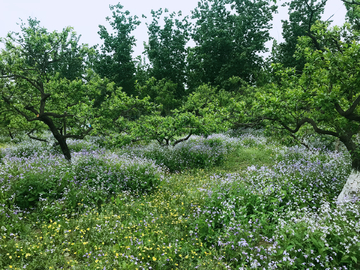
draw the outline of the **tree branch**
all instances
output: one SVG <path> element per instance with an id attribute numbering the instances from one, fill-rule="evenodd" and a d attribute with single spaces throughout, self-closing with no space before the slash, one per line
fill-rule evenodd
<path id="1" fill-rule="evenodd" d="M 90 133 L 93 129 L 91 126 L 89 129 L 88 129 L 80 135 L 74 135 L 68 134 L 62 136 L 66 139 L 69 138 L 78 139 L 82 139 Z"/>
<path id="2" fill-rule="evenodd" d="M 44 113 L 40 115 L 45 116 L 50 116 L 56 118 L 62 118 L 69 117 L 73 117 L 76 115 L 68 114 L 58 114 L 50 112 L 46 112 L 48 113 Z"/>
<path id="3" fill-rule="evenodd" d="M 15 74 L 13 75 L 6 75 L 0 76 L 0 78 L 8 78 L 12 79 L 21 78 L 27 81 L 28 82 L 33 86 L 40 91 L 41 94 L 44 94 L 44 92 L 42 88 L 37 85 L 36 84 L 35 82 L 25 76 L 21 75 L 17 75 Z"/>
<path id="4" fill-rule="evenodd" d="M 356 2 L 352 1 L 351 2 L 346 0 L 342 0 L 342 2 L 346 3 L 344 4 L 356 5 L 360 5 L 360 2 Z"/>
<path id="5" fill-rule="evenodd" d="M 27 121 L 31 121 L 40 120 L 37 118 L 29 118 L 25 113 L 21 111 L 17 108 L 13 106 L 11 106 L 11 102 L 9 98 L 7 98 L 4 96 L 2 96 L 2 97 L 5 102 L 6 103 L 12 107 L 10 108 L 12 108 L 18 113 L 24 117 Z"/>
<path id="6" fill-rule="evenodd" d="M 338 103 L 335 103 L 335 107 L 337 111 L 339 114 L 347 119 L 352 120 L 359 122 L 360 122 L 360 115 L 355 114 L 354 112 L 360 102 L 360 95 L 359 95 L 347 111 L 344 111 Z"/>
<path id="7" fill-rule="evenodd" d="M 305 118 L 299 121 L 298 120 L 296 127 L 293 129 L 281 121 L 278 121 L 284 128 L 292 133 L 294 133 L 298 132 L 301 127 L 305 124 L 307 123 L 311 124 L 311 125 L 316 133 L 322 134 L 325 135 L 330 135 L 335 137 L 340 138 L 340 134 L 337 133 L 332 131 L 326 130 L 319 128 L 314 120 L 309 118 Z"/>
<path id="8" fill-rule="evenodd" d="M 176 146 L 178 143 L 188 140 L 192 134 L 192 132 L 190 132 L 190 134 L 186 137 L 178 140 L 173 143 L 173 146 Z"/>
<path id="9" fill-rule="evenodd" d="M 29 138 L 40 141 L 45 142 L 49 142 L 47 140 L 35 137 L 31 135 L 35 130 L 35 129 L 32 130 L 27 133 L 27 134 Z"/>

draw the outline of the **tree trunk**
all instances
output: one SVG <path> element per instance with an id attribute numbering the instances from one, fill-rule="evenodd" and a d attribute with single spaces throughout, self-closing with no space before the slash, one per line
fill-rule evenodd
<path id="1" fill-rule="evenodd" d="M 55 136 L 55 133 L 54 136 L 58 142 L 61 148 L 63 154 L 66 160 L 70 162 L 71 160 L 71 154 L 67 144 L 66 141 L 65 137 L 60 134 L 58 135 L 60 136 Z"/>
<path id="2" fill-rule="evenodd" d="M 352 165 L 352 169 L 360 172 L 360 147 L 356 144 L 353 142 L 351 138 L 347 138 L 341 137 L 340 139 L 344 144 L 349 152 L 351 156 Z"/>
<path id="3" fill-rule="evenodd" d="M 71 155 L 70 151 L 66 142 L 66 137 L 60 133 L 53 122 L 51 118 L 44 116 L 46 117 L 42 117 L 41 121 L 43 121 L 49 128 L 55 138 L 58 142 L 61 148 L 62 152 L 64 156 L 67 161 L 71 162 Z"/>
<path id="4" fill-rule="evenodd" d="M 347 180 L 347 181 L 337 199 L 338 204 L 339 203 L 343 203 L 345 202 L 359 200 L 360 196 L 360 172 L 355 170 L 352 170 L 352 171 Z"/>
<path id="5" fill-rule="evenodd" d="M 360 196 L 360 147 L 351 140 L 351 138 L 339 138 L 345 145 L 351 156 L 352 166 L 352 171 L 345 184 L 340 194 L 337 199 L 337 203 L 342 203 L 354 200 L 358 200 Z"/>

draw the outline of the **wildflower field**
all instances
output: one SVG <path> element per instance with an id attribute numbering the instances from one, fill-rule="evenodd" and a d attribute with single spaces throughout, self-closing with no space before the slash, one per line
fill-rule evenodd
<path id="1" fill-rule="evenodd" d="M 339 205 L 336 200 L 350 172 L 350 159 L 347 153 L 330 151 L 323 148 L 287 147 L 276 144 L 269 138 L 248 134 L 233 136 L 221 134 L 215 134 L 206 138 L 194 136 L 189 140 L 172 147 L 161 147 L 155 144 L 126 147 L 119 149 L 104 149 L 89 141 L 70 141 L 69 146 L 72 150 L 72 163 L 67 162 L 58 149 L 34 141 L 0 145 L 0 269 L 360 269 L 360 203 L 355 200 Z"/>

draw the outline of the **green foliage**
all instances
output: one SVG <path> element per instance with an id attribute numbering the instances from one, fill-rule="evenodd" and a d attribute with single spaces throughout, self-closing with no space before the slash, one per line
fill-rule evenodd
<path id="1" fill-rule="evenodd" d="M 171 81 L 164 79 L 158 80 L 153 77 L 148 80 L 142 85 L 138 83 L 136 86 L 136 91 L 139 96 L 143 98 L 149 96 L 151 101 L 156 104 L 161 106 L 161 115 L 164 116 L 171 115 L 171 111 L 180 106 L 181 102 L 177 97 L 178 93 L 177 95 L 178 88 L 176 84 Z"/>
<path id="2" fill-rule="evenodd" d="M 6 47 L 0 54 L 0 80 L 3 85 L 0 92 L 1 98 L 9 114 L 6 119 L 11 122 L 7 126 L 10 132 L 12 128 L 22 127 L 31 138 L 39 139 L 31 135 L 36 131 L 40 133 L 46 129 L 50 130 L 57 141 L 60 145 L 64 155 L 69 161 L 71 157 L 66 142 L 66 138 L 82 138 L 92 130 L 86 124 L 92 116 L 93 98 L 98 94 L 98 90 L 93 87 L 89 80 L 96 76 L 89 70 L 85 75 L 86 57 L 93 53 L 86 45 L 78 46 L 79 39 L 70 26 L 59 33 L 55 31 L 50 33 L 35 20 L 28 19 L 29 25 L 21 24 L 21 33 L 9 33 L 7 38 L 2 40 Z M 29 124 L 22 125 L 26 120 Z"/>
<path id="3" fill-rule="evenodd" d="M 265 43 L 271 39 L 268 32 L 271 26 L 272 14 L 277 8 L 271 5 L 268 1 L 249 1 L 203 0 L 198 3 L 198 7 L 193 11 L 192 18 L 196 20 L 192 36 L 196 46 L 190 49 L 188 58 L 189 66 L 189 84 L 190 90 L 200 85 L 209 83 L 214 86 L 218 85 L 223 86 L 223 83 L 233 76 L 237 76 L 248 82 L 255 83 L 257 80 L 263 64 L 263 58 L 257 54 L 266 51 Z M 227 6 L 231 5 L 231 10 Z"/>
<path id="4" fill-rule="evenodd" d="M 357 170 L 360 166 L 360 156 L 356 153 L 359 146 L 354 137 L 359 131 L 359 111 L 358 104 L 360 100 L 359 94 L 355 89 L 359 88 L 359 74 L 360 70 L 358 58 L 359 42 L 359 33 L 350 29 L 349 25 L 328 29 L 328 24 L 317 23 L 312 29 L 314 37 L 302 37 L 299 41 L 297 53 L 298 57 L 302 57 L 307 61 L 301 76 L 297 76 L 294 69 L 285 69 L 280 65 L 273 65 L 274 72 L 280 79 L 279 83 L 270 85 L 256 94 L 259 102 L 257 106 L 267 119 L 274 121 L 287 130 L 293 133 L 298 132 L 302 126 L 308 125 L 316 132 L 323 135 L 328 135 L 338 138 L 352 155 L 353 168 Z M 321 50 L 313 47 L 314 39 Z"/>
<path id="5" fill-rule="evenodd" d="M 152 21 L 149 25 L 147 23 L 149 39 L 148 44 L 145 44 L 145 52 L 149 59 L 151 68 L 149 70 L 149 74 L 159 81 L 164 80 L 168 80 L 175 84 L 175 91 L 171 91 L 175 99 L 180 99 L 185 96 L 186 70 L 186 60 L 187 52 L 186 45 L 190 38 L 190 29 L 191 25 L 187 17 L 180 19 L 182 15 L 180 11 L 176 14 L 175 12 L 167 14 L 169 11 L 160 9 L 157 11 L 152 11 Z M 163 22 L 160 21 L 163 16 Z"/>
<path id="6" fill-rule="evenodd" d="M 119 4 L 115 5 L 110 5 L 110 9 L 112 12 L 112 16 L 106 18 L 115 33 L 112 33 L 107 30 L 105 26 L 99 25 L 100 29 L 98 33 L 104 42 L 104 43 L 101 47 L 101 51 L 94 63 L 94 69 L 100 76 L 108 78 L 111 82 L 115 82 L 117 87 L 122 87 L 125 92 L 130 95 L 134 93 L 134 88 L 135 78 L 134 74 L 136 70 L 135 66 L 135 62 L 132 58 L 133 48 L 135 46 L 136 38 L 130 35 L 140 23 L 137 16 L 130 16 L 130 11 L 123 11 L 123 6 Z"/>
<path id="7" fill-rule="evenodd" d="M 229 96 L 223 92 L 216 94 L 215 89 L 207 85 L 203 85 L 190 95 L 182 106 L 178 109 L 174 109 L 167 115 L 164 111 L 164 107 L 155 105 L 149 102 L 147 97 L 142 100 L 132 99 L 139 102 L 141 108 L 145 108 L 136 120 L 131 122 L 125 121 L 124 117 L 110 123 L 113 124 L 118 122 L 122 124 L 122 130 L 125 135 L 125 140 L 123 136 L 118 137 L 121 141 L 145 141 L 149 142 L 155 139 L 161 145 L 175 145 L 190 138 L 193 135 L 202 135 L 207 136 L 213 133 L 227 130 L 230 124 L 226 121 L 227 115 L 227 110 L 225 105 L 229 102 L 225 99 Z M 163 81 L 151 88 L 152 90 L 159 89 Z M 109 111 L 110 118 L 116 116 L 110 109 Z M 165 83 L 164 87 L 172 85 Z M 148 88 L 153 81 L 149 81 Z M 130 108 L 137 108 L 135 105 Z M 104 122 L 109 118 L 105 117 Z M 109 105 L 105 108 L 111 108 Z"/>
<path id="8" fill-rule="evenodd" d="M 283 27 L 283 31 L 282 35 L 284 39 L 284 42 L 277 44 L 275 40 L 272 50 L 272 54 L 273 62 L 282 64 L 286 67 L 290 67 L 295 68 L 298 73 L 301 73 L 304 67 L 306 61 L 303 57 L 299 58 L 295 57 L 296 46 L 298 42 L 298 38 L 304 36 L 312 37 L 314 33 L 311 29 L 315 22 L 321 19 L 327 0 L 297 0 L 285 3 L 284 5 L 288 7 L 289 20 L 282 21 Z M 312 47 L 315 48 L 316 44 L 313 44 Z"/>
<path id="9" fill-rule="evenodd" d="M 30 172 L 21 175 L 17 180 L 13 182 L 11 191 L 14 195 L 14 204 L 22 209 L 30 209 L 34 208 L 38 205 L 40 200 L 47 199 L 53 201 L 60 198 L 61 195 L 64 190 L 62 183 L 54 175 L 50 174 L 34 174 Z"/>
<path id="10" fill-rule="evenodd" d="M 131 152 L 156 161 L 157 164 L 168 168 L 170 172 L 178 172 L 191 169 L 202 168 L 210 168 L 217 165 L 221 165 L 226 160 L 231 147 L 223 138 L 210 138 L 196 137 L 180 143 L 175 146 L 162 147 L 156 144 L 152 144 L 146 147 L 147 148 L 141 147 L 131 149 Z"/>
<path id="11" fill-rule="evenodd" d="M 346 17 L 347 21 L 352 25 L 353 29 L 358 30 L 360 30 L 360 5 L 359 1 L 355 0 L 350 1 L 344 0 L 343 3 L 344 3 L 347 10 Z"/>

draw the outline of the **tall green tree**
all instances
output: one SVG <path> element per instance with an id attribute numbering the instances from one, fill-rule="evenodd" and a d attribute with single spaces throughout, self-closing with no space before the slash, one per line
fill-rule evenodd
<path id="1" fill-rule="evenodd" d="M 316 21 L 321 19 L 327 0 L 294 0 L 283 4 L 288 7 L 289 20 L 282 20 L 282 24 L 283 30 L 282 35 L 285 41 L 278 44 L 274 43 L 272 50 L 273 62 L 282 64 L 286 67 L 294 67 L 300 74 L 303 69 L 306 61 L 303 57 L 296 59 L 295 55 L 296 47 L 299 37 L 306 36 L 311 37 L 313 41 L 313 47 L 319 49 L 317 42 L 311 29 L 312 25 L 314 25 Z"/>
<path id="2" fill-rule="evenodd" d="M 136 44 L 136 40 L 132 33 L 140 23 L 140 22 L 137 16 L 131 16 L 129 11 L 123 11 L 123 6 L 119 4 L 115 5 L 110 5 L 110 9 L 112 12 L 112 16 L 106 18 L 112 28 L 111 32 L 108 31 L 105 26 L 99 25 L 100 29 L 98 33 L 103 41 L 104 42 L 100 49 L 97 62 L 95 60 L 94 68 L 97 74 L 98 74 L 102 77 L 106 77 L 111 81 L 115 82 L 116 86 L 121 87 L 128 94 L 134 94 L 135 72 L 136 72 L 135 61 L 132 57 L 133 48 Z"/>
<path id="3" fill-rule="evenodd" d="M 342 27 L 336 27 L 329 29 L 328 24 L 317 22 L 312 29 L 314 37 L 301 37 L 299 41 L 297 54 L 306 60 L 303 72 L 300 77 L 293 68 L 284 68 L 279 64 L 273 66 L 274 70 L 281 79 L 281 83 L 269 85 L 262 92 L 258 91 L 257 98 L 258 103 L 253 108 L 260 109 L 264 117 L 272 121 L 272 123 L 279 126 L 292 133 L 297 133 L 301 128 L 310 127 L 315 133 L 336 137 L 343 143 L 351 155 L 353 170 L 360 171 L 360 146 L 356 138 L 360 130 L 360 42 L 360 35 L 358 31 L 353 31 L 349 24 Z M 320 49 L 315 49 L 312 42 L 315 38 Z"/>
<path id="4" fill-rule="evenodd" d="M 26 132 L 33 138 L 37 139 L 31 134 L 36 130 L 45 128 L 50 130 L 61 149 L 66 159 L 71 160 L 71 155 L 66 142 L 67 138 L 82 138 L 90 132 L 92 128 L 88 126 L 88 122 L 92 115 L 92 99 L 96 96 L 97 88 L 87 84 L 88 79 L 84 71 L 86 66 L 86 54 L 92 52 L 87 46 L 78 44 L 79 39 L 72 28 L 68 27 L 59 32 L 48 32 L 46 28 L 40 26 L 40 22 L 30 18 L 27 25 L 21 23 L 21 33 L 10 32 L 7 37 L 0 39 L 5 46 L 0 52 L 0 97 L 5 108 L 12 116 L 6 119 L 14 122 L 25 120 L 33 125 L 25 125 L 24 128 L 32 128 Z"/>
<path id="5" fill-rule="evenodd" d="M 276 11 L 276 6 L 265 0 L 202 0 L 198 3 L 198 7 L 192 12 L 192 18 L 196 20 L 192 34 L 192 38 L 195 42 L 196 46 L 190 50 L 188 59 L 189 65 L 189 84 L 190 88 L 194 88 L 205 83 L 209 83 L 212 85 L 221 85 L 231 77 L 237 76 L 250 83 L 256 83 L 262 70 L 263 58 L 258 54 L 267 51 L 265 43 L 270 40 L 269 30 L 271 27 L 272 14 Z"/>
<path id="6" fill-rule="evenodd" d="M 175 13 L 176 12 L 169 13 L 167 9 L 164 10 L 160 9 L 157 11 L 152 11 L 152 22 L 147 24 L 148 30 L 149 40 L 145 47 L 145 52 L 148 57 L 151 66 L 149 70 L 150 76 L 160 81 L 163 79 L 169 80 L 176 84 L 175 98 L 179 99 L 185 95 L 186 73 L 186 61 L 187 51 L 186 46 L 190 38 L 190 27 L 191 25 L 187 17 L 180 18 L 182 17 L 181 12 Z"/>

